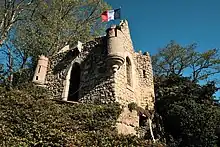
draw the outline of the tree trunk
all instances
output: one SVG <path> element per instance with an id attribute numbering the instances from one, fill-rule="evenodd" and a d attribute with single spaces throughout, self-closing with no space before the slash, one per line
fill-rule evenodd
<path id="1" fill-rule="evenodd" d="M 12 62 L 13 58 L 12 60 L 12 55 L 10 47 L 6 44 L 6 45 L 8 52 L 8 62 L 9 74 L 8 79 L 9 83 L 9 87 L 13 86 L 12 85 L 13 77 L 13 60 Z"/>

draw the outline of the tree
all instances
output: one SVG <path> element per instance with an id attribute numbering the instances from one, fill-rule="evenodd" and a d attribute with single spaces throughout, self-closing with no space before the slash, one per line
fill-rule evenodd
<path id="1" fill-rule="evenodd" d="M 29 13 L 33 11 L 33 9 L 32 5 L 38 1 L 34 0 L 6 0 L 4 1 L 0 1 L 0 53 L 1 51 L 3 57 L 5 57 L 5 66 L 6 64 L 4 71 L 1 75 L 1 79 L 5 79 L 2 81 L 8 81 L 10 85 L 12 84 L 13 76 L 13 74 L 16 68 L 19 68 L 16 66 L 19 60 L 17 60 L 16 47 L 12 44 L 11 39 L 13 38 L 14 34 L 15 26 L 21 21 L 23 21 L 27 18 L 23 16 L 28 12 L 30 12 Z"/>
<path id="2" fill-rule="evenodd" d="M 175 75 L 176 76 L 162 77 L 155 78 L 156 111 L 163 119 L 163 124 L 165 132 L 165 137 L 169 146 L 206 146 L 214 146 L 218 143 L 219 139 L 216 130 L 219 126 L 220 111 L 220 107 L 214 105 L 215 103 L 213 94 L 218 90 L 213 82 L 212 82 L 202 86 L 191 81 L 190 78 L 182 77 Z"/>
<path id="3" fill-rule="evenodd" d="M 215 75 L 220 74 L 220 50 L 218 49 L 212 49 L 205 51 L 207 52 L 202 53 L 195 51 L 195 50 L 197 46 L 196 44 L 191 44 L 185 47 L 182 46 L 173 41 L 172 41 L 164 48 L 159 50 L 159 51 L 156 55 L 152 56 L 152 61 L 154 73 L 157 76 L 163 75 L 167 76 L 172 75 L 182 75 L 188 73 L 191 78 L 192 81 L 197 82 L 201 80 L 208 80 L 211 76 Z"/>
<path id="4" fill-rule="evenodd" d="M 25 11 L 28 10 L 28 11 L 31 10 L 31 6 L 34 1 L 35 0 L 27 0 L 29 1 L 23 0 L 5 0 L 3 4 L 3 2 L 0 3 L 0 47 L 2 46 L 7 39 L 10 33 L 10 31 L 16 23 L 23 19 L 22 16 Z"/>
<path id="5" fill-rule="evenodd" d="M 11 4 L 10 7 L 22 7 L 22 11 L 19 11 L 19 16 L 16 11 L 16 21 L 9 28 L 10 28 L 4 36 L 7 36 L 7 42 L 10 42 L 13 46 L 13 59 L 16 59 L 17 66 L 13 67 L 15 72 L 21 72 L 27 68 L 27 66 L 32 68 L 34 70 L 39 55 L 43 54 L 49 57 L 53 56 L 56 53 L 66 45 L 68 44 L 72 47 L 79 40 L 85 42 L 104 32 L 104 26 L 106 25 L 99 20 L 101 12 L 109 8 L 110 6 L 102 0 L 81 0 L 77 1 L 71 0 L 57 0 L 49 1 L 41 0 L 35 1 L 33 0 L 29 2 L 20 0 L 18 4 L 15 0 L 13 4 L 8 1 L 6 2 Z"/>
<path id="6" fill-rule="evenodd" d="M 154 73 L 155 91 L 156 102 L 155 105 L 156 111 L 162 118 L 162 125 L 165 132 L 162 136 L 166 139 L 169 146 L 217 146 L 220 142 L 220 133 L 216 133 L 219 125 L 220 108 L 218 101 L 216 104 L 216 99 L 214 95 L 219 89 L 216 86 L 217 81 L 212 80 L 220 74 L 220 49 L 211 49 L 201 53 L 196 51 L 197 44 L 191 44 L 184 47 L 173 41 L 171 41 L 166 47 L 160 50 L 158 54 L 152 56 L 152 61 Z M 207 83 L 202 85 L 197 84 L 205 79 Z"/>
<path id="7" fill-rule="evenodd" d="M 195 81 L 207 79 L 211 76 L 220 73 L 220 50 L 218 49 L 212 49 L 207 51 L 203 53 L 201 53 L 195 52 L 193 56 L 191 56 L 190 68 L 192 69 L 192 74 L 191 76 L 193 81 Z"/>
<path id="8" fill-rule="evenodd" d="M 16 46 L 24 48 L 29 49 L 30 46 L 38 52 L 47 56 L 51 56 L 58 52 L 61 48 L 68 44 L 71 45 L 75 45 L 78 40 L 84 42 L 89 40 L 102 33 L 105 25 L 99 20 L 101 12 L 110 7 L 102 0 L 88 0 L 84 1 L 62 0 L 54 0 L 49 3 L 42 1 L 38 3 L 37 8 L 31 15 L 31 19 L 29 19 L 19 23 L 16 27 L 17 32 L 16 35 L 16 39 L 17 41 Z"/>

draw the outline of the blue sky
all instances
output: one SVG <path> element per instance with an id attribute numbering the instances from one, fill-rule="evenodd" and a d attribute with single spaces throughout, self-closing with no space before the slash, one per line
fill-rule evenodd
<path id="1" fill-rule="evenodd" d="M 163 47 L 168 44 L 170 40 L 174 40 L 178 43 L 184 46 L 193 43 L 197 43 L 198 45 L 197 51 L 201 51 L 202 52 L 214 48 L 220 48 L 220 0 L 104 0 L 111 5 L 113 9 L 121 7 L 121 19 L 127 19 L 129 24 L 131 35 L 133 42 L 135 50 L 148 51 L 152 55 L 156 54 L 158 49 Z M 220 92 L 216 95 L 220 96 Z"/>
<path id="2" fill-rule="evenodd" d="M 187 45 L 194 42 L 198 43 L 197 51 L 204 51 L 208 49 L 215 48 L 220 48 L 220 0 L 104 0 L 107 2 L 114 8 L 118 8 L 121 7 L 121 11 L 122 19 L 126 19 L 128 20 L 134 47 L 137 50 L 148 51 L 152 55 L 156 53 L 158 48 L 161 48 L 168 44 L 170 40 L 174 40 L 178 43 L 182 45 Z M 2 62 L 3 58 L 2 59 L 0 55 L 0 63 Z"/>
<path id="3" fill-rule="evenodd" d="M 178 43 L 185 45 L 195 42 L 198 43 L 198 51 L 204 51 L 213 48 L 220 48 L 220 0 L 104 0 L 107 2 L 114 8 L 117 8 L 121 6 L 122 19 L 126 19 L 128 20 L 133 42 L 135 49 L 139 49 L 150 52 L 150 54 L 155 54 L 158 48 L 164 47 L 170 40 L 174 40 Z"/>

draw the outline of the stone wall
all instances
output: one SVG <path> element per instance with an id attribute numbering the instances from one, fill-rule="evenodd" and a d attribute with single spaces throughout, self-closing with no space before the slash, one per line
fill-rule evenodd
<path id="1" fill-rule="evenodd" d="M 154 93 L 153 76 L 151 62 L 150 57 L 147 53 L 147 55 L 143 55 L 139 53 L 133 53 L 129 52 L 124 56 L 128 56 L 130 58 L 132 65 L 132 86 L 129 86 L 127 82 L 126 64 L 123 65 L 120 70 L 116 73 L 115 80 L 115 88 L 116 98 L 119 103 L 123 106 L 123 109 L 122 113 L 119 118 L 119 123 L 117 124 L 119 133 L 127 134 L 131 133 L 134 134 L 136 133 L 135 128 L 139 126 L 139 116 L 134 111 L 130 112 L 127 107 L 129 103 L 134 102 L 138 104 L 138 106 L 139 106 L 145 109 L 146 107 L 149 109 L 154 109 Z"/>
<path id="2" fill-rule="evenodd" d="M 112 75 L 110 70 L 107 65 L 106 59 L 108 54 L 107 52 L 106 37 L 102 37 L 92 41 L 83 44 L 83 48 L 80 54 L 76 48 L 74 48 L 69 50 L 65 48 L 65 52 L 57 54 L 48 61 L 50 61 L 47 76 L 47 87 L 52 93 L 55 98 L 62 99 L 63 95 L 68 92 L 69 75 L 71 72 L 71 68 L 74 63 L 79 63 L 81 70 L 80 82 L 79 97 L 79 102 L 90 103 L 106 103 L 119 102 L 123 108 L 117 124 L 118 132 L 125 134 L 136 134 L 135 127 L 139 127 L 139 117 L 136 111 L 129 112 L 128 108 L 128 104 L 132 102 L 136 103 L 143 108 L 154 109 L 154 96 L 153 75 L 151 62 L 149 54 L 144 55 L 141 53 L 137 53 L 134 51 L 127 22 L 122 22 L 118 28 L 117 37 L 119 37 L 120 44 L 123 48 L 124 54 L 119 54 L 123 59 L 129 58 L 131 66 L 131 86 L 127 82 L 128 77 L 126 68 L 126 60 L 125 62 L 116 73 Z M 114 47 L 110 48 L 114 50 Z"/>
<path id="3" fill-rule="evenodd" d="M 46 79 L 46 85 L 49 91 L 53 97 L 53 98 L 57 99 L 61 99 L 62 95 L 63 85 L 65 79 L 72 60 L 73 57 L 74 59 L 74 52 L 72 51 L 68 51 L 70 52 L 61 53 L 54 56 L 50 58 L 49 57 L 49 62 Z"/>
<path id="4" fill-rule="evenodd" d="M 67 74 L 71 72 L 71 67 L 75 62 L 79 63 L 81 69 L 81 73 L 79 95 L 79 101 L 84 102 L 89 102 L 93 103 L 97 101 L 104 103 L 108 103 L 116 101 L 122 105 L 126 105 L 132 102 L 136 102 L 140 106 L 144 108 L 147 104 L 151 108 L 153 108 L 154 98 L 153 75 L 150 57 L 149 54 L 144 55 L 141 53 L 137 53 L 134 51 L 127 22 L 120 24 L 120 29 L 117 34 L 123 44 L 124 52 L 123 58 L 126 59 L 127 56 L 131 63 L 132 70 L 131 77 L 132 81 L 132 85 L 130 87 L 127 83 L 126 64 L 125 62 L 116 73 L 112 75 L 106 64 L 107 53 L 106 44 L 106 37 L 101 37 L 83 44 L 83 48 L 80 54 L 76 48 L 69 49 L 65 49 L 65 51 L 58 54 L 49 59 L 49 63 L 47 75 L 47 87 L 52 93 L 55 98 L 62 99 L 62 94 L 64 90 L 65 82 L 67 79 Z"/>
<path id="5" fill-rule="evenodd" d="M 131 85 L 128 84 L 127 81 L 128 76 L 126 72 L 126 60 L 125 62 L 117 72 L 115 76 L 115 84 L 116 98 L 119 103 L 123 105 L 127 105 L 128 103 L 135 102 L 140 106 L 144 108 L 147 106 L 150 108 L 153 108 L 154 98 L 153 76 L 151 61 L 149 54 L 143 55 L 140 51 L 140 53 L 135 52 L 133 48 L 132 41 L 129 30 L 127 22 L 126 22 L 120 27 L 121 29 L 117 35 L 120 36 L 121 40 L 123 43 L 124 53 L 123 57 L 124 59 L 129 58 L 131 65 L 132 70 L 131 71 Z"/>
<path id="6" fill-rule="evenodd" d="M 94 45 L 96 46 L 91 46 L 90 50 L 87 51 L 91 53 L 87 55 L 87 58 L 84 63 L 82 70 L 81 87 L 82 87 L 80 93 L 80 102 L 95 103 L 99 102 L 104 103 L 110 103 L 115 102 L 115 92 L 112 86 L 114 82 L 113 75 L 111 75 L 108 68 L 107 69 L 106 61 L 106 57 L 107 55 L 105 47 L 106 48 L 105 38 L 102 39 L 104 40 Z M 87 43 L 85 46 L 88 47 Z"/>
<path id="7" fill-rule="evenodd" d="M 139 117 L 136 112 L 130 112 L 127 107 L 129 103 L 134 102 L 138 104 L 138 106 L 142 107 L 143 108 L 147 107 L 149 109 L 153 109 L 154 107 L 154 97 L 153 76 L 152 67 L 150 58 L 149 54 L 144 55 L 141 53 L 136 53 L 133 48 L 132 41 L 129 30 L 127 22 L 126 22 L 122 24 L 121 29 L 117 34 L 121 39 L 122 43 L 123 41 L 124 55 L 125 63 L 121 66 L 120 70 L 116 72 L 115 77 L 115 81 L 114 85 L 117 103 L 118 101 L 122 106 L 123 107 L 122 112 L 118 120 L 119 121 L 117 125 L 118 131 L 120 133 L 127 134 L 131 133 L 134 134 L 136 133 L 135 128 L 139 126 Z M 129 58 L 129 60 L 131 64 L 131 85 L 126 81 L 129 76 L 127 72 L 126 62 L 126 58 Z"/>
<path id="8" fill-rule="evenodd" d="M 75 62 L 79 63 L 81 70 L 80 86 L 79 93 L 79 101 L 89 103 L 108 103 L 115 102 L 115 96 L 114 98 L 115 93 L 112 84 L 114 82 L 113 77 L 108 71 L 105 60 L 106 58 L 105 41 L 105 37 L 96 39 L 95 41 L 90 41 L 83 45 L 83 49 L 77 57 L 77 49 L 73 49 L 56 55 L 50 59 L 49 67 L 47 74 L 47 88 L 51 91 L 53 96 L 58 99 L 62 99 L 62 94 L 64 91 L 65 84 L 67 79 L 67 75 L 71 69 L 71 67 Z"/>
<path id="9" fill-rule="evenodd" d="M 136 55 L 135 59 L 137 63 L 137 67 L 136 67 L 138 74 L 137 73 L 138 83 L 137 88 L 138 86 L 137 92 L 139 97 L 138 100 L 138 105 L 142 107 L 143 108 L 148 107 L 148 109 L 154 109 L 154 102 L 155 100 L 154 91 L 153 74 L 151 61 L 150 57 L 148 53 L 145 55 L 140 54 L 142 53 L 136 53 Z"/>

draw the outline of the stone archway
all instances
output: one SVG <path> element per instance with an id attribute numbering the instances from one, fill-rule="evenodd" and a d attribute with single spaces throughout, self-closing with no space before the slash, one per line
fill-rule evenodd
<path id="1" fill-rule="evenodd" d="M 70 78 L 69 89 L 68 96 L 67 100 L 70 101 L 77 101 L 79 100 L 79 96 L 80 82 L 80 77 L 81 71 L 79 63 L 74 63 L 72 67 L 71 74 L 70 73 Z"/>

